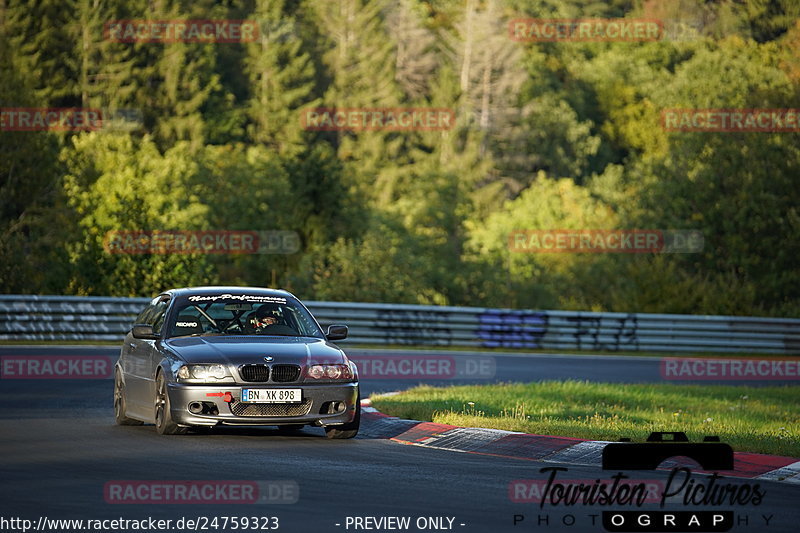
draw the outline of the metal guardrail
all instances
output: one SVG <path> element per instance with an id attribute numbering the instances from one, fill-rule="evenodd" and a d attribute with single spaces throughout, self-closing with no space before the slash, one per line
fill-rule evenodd
<path id="1" fill-rule="evenodd" d="M 344 343 L 457 347 L 589 350 L 598 351 L 648 351 L 800 354 L 800 319 L 720 316 L 518 310 L 483 308 L 310 301 L 305 303 L 323 326 L 336 322 L 349 325 L 350 335 Z M 0 295 L 0 340 L 97 340 L 120 341 L 149 298 Z"/>

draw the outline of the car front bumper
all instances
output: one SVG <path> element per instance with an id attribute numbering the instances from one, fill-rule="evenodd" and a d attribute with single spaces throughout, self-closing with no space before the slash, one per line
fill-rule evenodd
<path id="1" fill-rule="evenodd" d="M 345 383 L 260 385 L 256 384 L 196 385 L 192 384 L 172 383 L 167 384 L 172 419 L 178 424 L 202 426 L 227 425 L 262 425 L 311 424 L 319 426 L 334 426 L 351 422 L 355 416 L 358 397 L 358 383 L 354 382 Z M 244 388 L 268 389 L 273 388 L 300 388 L 303 404 L 246 404 L 239 402 Z M 205 408 L 203 413 L 193 414 L 189 409 L 189 405 L 194 402 L 200 402 Z M 231 402 L 225 401 L 226 393 L 230 394 Z"/>

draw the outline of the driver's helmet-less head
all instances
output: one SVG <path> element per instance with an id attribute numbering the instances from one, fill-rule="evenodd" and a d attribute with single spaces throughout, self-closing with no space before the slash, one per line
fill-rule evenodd
<path id="1" fill-rule="evenodd" d="M 254 312 L 250 322 L 252 326 L 259 329 L 264 328 L 270 325 L 278 323 L 281 316 L 281 309 L 277 304 L 267 303 L 268 304 L 263 304 Z"/>

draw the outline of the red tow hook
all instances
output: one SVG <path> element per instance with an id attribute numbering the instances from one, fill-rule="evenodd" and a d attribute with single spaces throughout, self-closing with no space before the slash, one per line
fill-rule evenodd
<path id="1" fill-rule="evenodd" d="M 219 393 L 207 393 L 206 396 L 209 397 L 222 397 L 224 402 L 229 403 L 233 401 L 232 393 L 230 392 L 221 393 L 223 392 L 217 392 Z"/>

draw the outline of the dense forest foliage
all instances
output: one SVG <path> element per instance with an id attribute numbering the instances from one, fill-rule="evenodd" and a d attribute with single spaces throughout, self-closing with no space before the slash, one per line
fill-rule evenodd
<path id="1" fill-rule="evenodd" d="M 138 119 L 95 131 L 0 131 L 0 292 L 9 293 L 146 296 L 171 287 L 206 284 L 243 284 L 284 287 L 307 299 L 554 309 L 797 316 L 800 309 L 800 136 L 797 132 L 684 132 L 662 128 L 661 110 L 679 108 L 800 108 L 800 3 L 795 0 L 129 0 L 0 0 L 0 108 L 87 108 L 129 112 Z M 551 228 L 652 228 L 701 230 L 706 241 L 702 252 L 688 254 L 538 254 L 510 252 L 507 237 L 512 230 Z M 110 255 L 103 247 L 104 235 L 113 230 L 276 230 L 298 231 L 303 246 L 294 254 L 211 255 L 207 254 Z M 662 21 L 665 38 L 646 42 L 523 42 L 510 38 L 509 20 L 523 18 L 630 18 Z M 345 108 L 430 107 L 453 109 L 456 124 L 441 130 L 310 131 L 302 126 L 301 112 L 310 107 Z M 252 43 L 116 42 L 103 33 L 108 21 L 226 19 L 257 21 L 260 33 Z"/>

